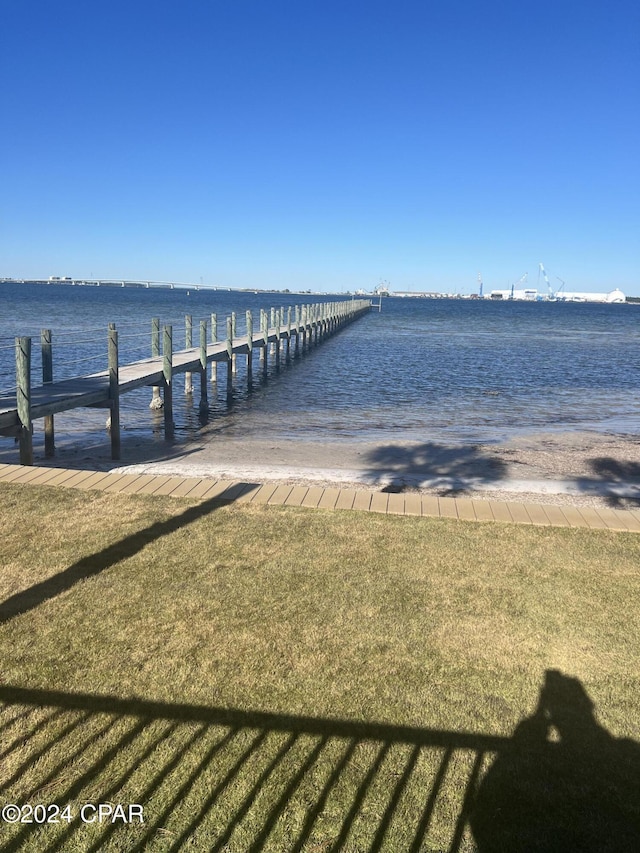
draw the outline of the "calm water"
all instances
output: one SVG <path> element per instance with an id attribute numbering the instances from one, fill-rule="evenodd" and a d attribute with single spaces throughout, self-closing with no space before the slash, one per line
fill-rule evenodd
<path id="1" fill-rule="evenodd" d="M 247 395 L 243 364 L 240 368 L 232 406 L 225 399 L 222 367 L 218 393 L 210 392 L 210 410 L 204 422 L 198 413 L 198 384 L 193 399 L 180 392 L 182 377 L 176 379 L 175 414 L 178 440 L 205 441 L 215 435 L 245 435 L 295 439 L 426 440 L 488 441 L 501 439 L 517 432 L 554 429 L 591 430 L 613 433 L 636 433 L 640 419 L 640 306 L 403 299 L 384 299 L 382 313 L 373 312 L 278 374 L 271 367 L 265 383 L 256 360 L 254 391 Z M 118 325 L 123 360 L 149 356 L 151 317 L 173 323 L 176 348 L 184 345 L 184 315 L 192 314 L 196 341 L 198 320 L 217 312 L 221 338 L 227 314 L 238 311 L 238 335 L 244 330 L 244 310 L 252 309 L 256 327 L 259 309 L 321 300 L 317 297 L 264 294 L 224 293 L 33 285 L 0 285 L 0 390 L 13 387 L 13 337 L 20 334 L 34 334 L 34 382 L 39 372 L 39 330 L 44 327 L 54 330 L 54 377 L 102 370 L 106 365 L 106 324 L 112 320 Z M 148 411 L 149 388 L 122 397 L 124 436 L 162 436 L 162 417 Z M 81 443 L 98 435 L 104 440 L 104 411 L 80 410 L 59 420 L 57 443 Z M 11 440 L 0 438 L 0 450 Z"/>

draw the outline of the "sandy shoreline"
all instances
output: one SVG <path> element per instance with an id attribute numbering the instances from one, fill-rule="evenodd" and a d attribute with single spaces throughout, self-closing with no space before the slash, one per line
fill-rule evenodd
<path id="1" fill-rule="evenodd" d="M 118 467 L 122 472 L 157 473 L 237 479 L 255 482 L 274 481 L 298 484 L 314 484 L 377 488 L 389 491 L 415 491 L 445 495 L 468 495 L 496 499 L 532 500 L 549 503 L 633 508 L 640 506 L 640 437 L 598 434 L 590 432 L 560 433 L 545 432 L 514 437 L 506 441 L 489 444 L 458 444 L 439 441 L 380 443 L 341 441 L 327 442 L 238 439 L 221 438 L 201 445 L 185 446 L 170 458 L 151 460 L 138 458 Z"/>
<path id="2" fill-rule="evenodd" d="M 640 436 L 579 432 L 521 434 L 500 442 L 475 444 L 447 442 L 433 437 L 422 442 L 360 442 L 340 440 L 331 442 L 228 438 L 222 435 L 199 442 L 169 444 L 163 441 L 142 439 L 124 435 L 122 458 L 118 463 L 111 461 L 108 439 L 104 433 L 89 447 L 60 447 L 54 459 L 44 460 L 38 453 L 35 464 L 136 473 L 165 474 L 258 482 L 275 481 L 296 484 L 315 484 L 375 488 L 388 491 L 407 491 L 497 499 L 528 500 L 547 503 L 626 508 L 640 508 Z M 5 445 L 0 461 L 18 461 Z"/>

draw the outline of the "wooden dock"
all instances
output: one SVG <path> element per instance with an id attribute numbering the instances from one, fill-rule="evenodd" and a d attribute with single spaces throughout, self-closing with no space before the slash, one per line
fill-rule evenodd
<path id="1" fill-rule="evenodd" d="M 217 317 L 199 323 L 199 346 L 192 346 L 192 331 L 188 323 L 185 350 L 173 351 L 173 327 L 167 324 L 161 328 L 158 319 L 152 322 L 151 357 L 123 365 L 119 363 L 118 329 L 111 323 L 108 330 L 108 364 L 106 370 L 53 382 L 53 359 L 50 330 L 43 330 L 40 343 L 42 350 L 42 384 L 33 387 L 31 380 L 32 338 L 16 337 L 16 394 L 0 396 L 0 435 L 16 436 L 20 443 L 20 464 L 33 465 L 33 422 L 39 419 L 45 419 L 45 455 L 54 456 L 53 415 L 81 407 L 102 407 L 110 410 L 111 455 L 114 460 L 120 459 L 120 395 L 144 386 L 153 386 L 155 407 L 163 408 L 165 434 L 169 439 L 173 434 L 173 382 L 176 374 L 186 374 L 186 388 L 190 391 L 191 375 L 200 375 L 200 408 L 206 411 L 208 395 L 208 366 L 222 362 L 227 364 L 226 386 L 228 394 L 232 392 L 237 356 L 246 357 L 247 381 L 251 384 L 253 372 L 253 351 L 259 349 L 262 369 L 266 374 L 269 350 L 277 366 L 312 347 L 368 312 L 372 305 L 368 299 L 313 304 L 288 308 L 285 317 L 283 309 L 260 312 L 259 328 L 254 330 L 253 313 L 246 311 L 245 335 L 236 337 L 236 314 L 226 318 L 226 334 L 224 340 L 217 340 Z"/>

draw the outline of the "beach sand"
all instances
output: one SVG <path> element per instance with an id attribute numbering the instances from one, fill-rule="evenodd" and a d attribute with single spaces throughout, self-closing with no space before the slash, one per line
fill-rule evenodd
<path id="1" fill-rule="evenodd" d="M 546 433 L 518 435 L 506 441 L 488 444 L 451 443 L 433 439 L 422 442 L 399 442 L 379 443 L 346 441 L 322 442 L 218 438 L 201 445 L 188 445 L 161 459 L 132 459 L 118 469 L 130 473 L 156 473 L 236 479 L 254 482 L 274 481 L 298 484 L 377 488 L 389 491 L 415 491 L 445 495 L 473 495 L 479 498 L 529 500 L 548 503 L 636 508 L 640 505 L 640 437 L 581 432 Z"/>

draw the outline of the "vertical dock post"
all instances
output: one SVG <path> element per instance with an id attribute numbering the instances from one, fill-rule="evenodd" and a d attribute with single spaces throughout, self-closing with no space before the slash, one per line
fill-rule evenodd
<path id="1" fill-rule="evenodd" d="M 246 366 L 247 374 L 247 382 L 249 389 L 252 387 L 252 367 L 253 345 L 253 325 L 252 312 L 248 309 L 246 312 L 246 324 L 247 346 L 248 345 Z"/>
<path id="2" fill-rule="evenodd" d="M 275 327 L 276 333 L 275 352 L 275 356 L 276 368 L 279 369 L 280 365 L 280 345 L 281 323 L 281 313 L 279 309 L 275 313 Z"/>
<path id="3" fill-rule="evenodd" d="M 111 444 L 111 458 L 119 461 L 121 452 L 120 414 L 119 395 L 119 373 L 118 350 L 118 334 L 114 323 L 110 323 L 108 329 L 108 356 L 109 390 L 110 421 L 109 425 Z"/>
<path id="4" fill-rule="evenodd" d="M 53 379 L 52 338 L 52 333 L 50 329 L 41 329 L 41 336 L 42 378 L 43 384 L 51 383 Z M 45 457 L 49 458 L 54 456 L 55 450 L 54 423 L 54 415 L 46 415 L 44 419 L 44 439 Z"/>
<path id="5" fill-rule="evenodd" d="M 267 371 L 267 359 L 268 337 L 268 322 L 266 310 L 261 309 L 261 331 L 263 339 L 263 345 L 261 349 L 260 357 L 263 369 L 263 373 L 266 377 Z"/>
<path id="6" fill-rule="evenodd" d="M 191 314 L 185 315 L 185 349 L 189 349 L 193 348 L 193 319 Z M 191 372 L 185 372 L 185 394 L 193 394 L 193 381 Z"/>
<path id="7" fill-rule="evenodd" d="M 160 322 L 159 318 L 153 318 L 152 321 L 151 346 L 151 352 L 152 358 L 160 358 Z M 160 394 L 160 390 L 159 386 L 153 386 L 152 393 L 152 399 L 150 403 L 150 409 L 157 409 L 162 408 L 163 402 Z"/>
<path id="8" fill-rule="evenodd" d="M 211 315 L 211 343 L 216 344 L 218 340 L 217 335 L 217 314 L 213 313 Z M 217 361 L 213 360 L 211 366 L 211 382 L 215 384 L 217 383 Z"/>
<path id="9" fill-rule="evenodd" d="M 232 362 L 233 350 L 233 322 L 231 317 L 228 317 L 226 327 L 227 378 L 226 387 L 227 397 L 231 396 L 233 391 L 233 376 L 232 372 L 233 368 Z"/>
<path id="10" fill-rule="evenodd" d="M 33 448 L 31 410 L 31 381 L 30 377 L 31 365 L 31 337 L 19 337 L 15 339 L 16 351 L 16 382 L 17 412 L 20 423 L 18 435 L 19 439 L 20 465 L 33 465 Z"/>
<path id="11" fill-rule="evenodd" d="M 275 327 L 275 309 L 272 307 L 270 310 L 270 319 L 269 328 Z M 275 342 L 271 342 L 270 353 L 273 356 L 275 352 Z"/>
<path id="12" fill-rule="evenodd" d="M 173 438 L 174 434 L 173 407 L 172 402 L 172 325 L 165 325 L 163 328 L 163 366 L 164 388 L 164 416 L 165 438 L 169 439 Z"/>
<path id="13" fill-rule="evenodd" d="M 290 360 L 291 338 L 291 328 L 292 310 L 290 305 L 287 310 L 287 332 L 286 355 L 286 361 L 289 362 Z"/>
<path id="14" fill-rule="evenodd" d="M 231 326 L 232 340 L 235 340 L 237 335 L 236 322 L 236 312 L 231 312 Z M 235 353 L 232 353 L 231 362 L 232 360 L 232 375 L 235 376 L 237 375 L 237 357 Z"/>
<path id="15" fill-rule="evenodd" d="M 295 310 L 296 340 L 294 354 L 296 357 L 299 356 L 300 350 L 300 327 L 301 321 L 300 310 L 300 306 L 296 305 Z"/>
<path id="16" fill-rule="evenodd" d="M 199 326 L 200 363 L 201 367 L 200 372 L 200 395 L 199 410 L 201 414 L 208 410 L 207 370 L 207 320 L 201 320 Z"/>

